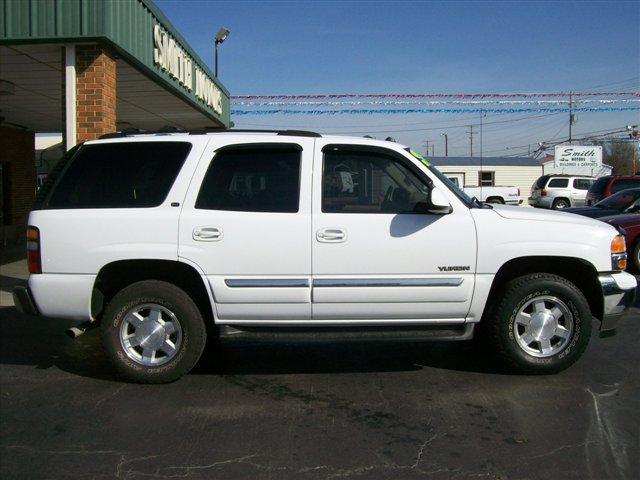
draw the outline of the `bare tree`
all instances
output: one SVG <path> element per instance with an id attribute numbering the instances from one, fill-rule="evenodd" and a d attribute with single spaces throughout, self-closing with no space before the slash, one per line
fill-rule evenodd
<path id="1" fill-rule="evenodd" d="M 635 146 L 633 142 L 603 142 L 603 163 L 613 167 L 612 174 L 619 175 L 631 175 L 635 173 L 639 167 L 636 165 L 635 150 Z"/>

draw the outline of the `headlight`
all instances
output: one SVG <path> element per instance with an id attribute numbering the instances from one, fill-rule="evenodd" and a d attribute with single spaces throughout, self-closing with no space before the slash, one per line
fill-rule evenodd
<path id="1" fill-rule="evenodd" d="M 616 235 L 611 242 L 610 251 L 611 249 L 611 258 L 612 270 L 623 270 L 626 268 L 627 264 L 626 243 L 623 235 Z"/>

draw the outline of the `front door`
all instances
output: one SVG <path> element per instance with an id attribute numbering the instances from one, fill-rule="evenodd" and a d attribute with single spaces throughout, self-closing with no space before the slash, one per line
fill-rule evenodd
<path id="1" fill-rule="evenodd" d="M 317 139 L 314 168 L 312 257 L 313 261 L 313 320 L 358 321 L 418 323 L 426 321 L 462 322 L 468 313 L 473 291 L 476 260 L 476 237 L 474 224 L 468 208 L 449 191 L 454 211 L 448 214 L 422 213 L 430 192 L 431 182 L 445 188 L 423 165 L 398 151 L 379 148 L 335 145 Z"/>
<path id="2" fill-rule="evenodd" d="M 220 323 L 244 323 L 289 320 L 309 320 L 311 316 L 311 245 L 309 234 L 311 227 L 311 169 L 313 154 L 313 139 L 264 143 L 221 144 L 217 137 L 198 167 L 191 184 L 180 219 L 179 257 L 184 260 L 197 264 L 206 276 L 211 286 L 215 300 L 217 319 Z"/>

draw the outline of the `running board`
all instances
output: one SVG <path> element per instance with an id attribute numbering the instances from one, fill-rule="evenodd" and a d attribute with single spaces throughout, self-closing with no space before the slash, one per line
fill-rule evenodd
<path id="1" fill-rule="evenodd" d="M 273 327 L 239 326 L 222 325 L 218 328 L 220 340 L 282 341 L 287 342 L 331 342 L 354 341 L 422 341 L 426 340 L 459 341 L 472 339 L 475 326 L 474 322 L 465 324 L 394 327 Z"/>

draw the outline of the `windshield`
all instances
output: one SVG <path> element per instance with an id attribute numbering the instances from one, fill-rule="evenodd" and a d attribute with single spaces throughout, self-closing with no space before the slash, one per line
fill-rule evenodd
<path id="1" fill-rule="evenodd" d="M 419 160 L 441 181 L 464 203 L 469 207 L 474 206 L 474 201 L 460 188 L 452 181 L 433 166 L 428 160 L 415 150 L 406 147 L 406 151 Z"/>
<path id="2" fill-rule="evenodd" d="M 595 206 L 600 208 L 611 209 L 621 211 L 635 205 L 640 205 L 640 189 L 628 189 L 617 193 L 599 202 Z"/>

